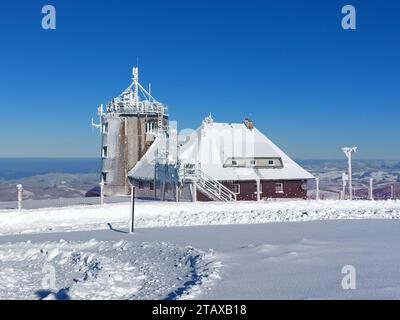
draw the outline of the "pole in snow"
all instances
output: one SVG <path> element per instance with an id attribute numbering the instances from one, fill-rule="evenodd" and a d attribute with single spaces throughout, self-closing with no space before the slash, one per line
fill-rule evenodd
<path id="1" fill-rule="evenodd" d="M 391 185 L 391 199 L 394 200 L 394 187 L 395 186 Z"/>
<path id="2" fill-rule="evenodd" d="M 373 178 L 370 178 L 369 193 L 369 198 L 370 200 L 374 200 L 373 195 Z"/>
<path id="3" fill-rule="evenodd" d="M 99 183 L 100 187 L 100 203 L 102 207 L 104 204 L 104 182 L 103 180 Z"/>
<path id="4" fill-rule="evenodd" d="M 349 199 L 352 200 L 353 198 L 352 176 L 352 154 L 356 152 L 357 152 L 357 147 L 351 147 L 353 148 L 347 147 L 342 148 L 342 150 L 345 154 L 348 159 L 348 171 L 349 189 Z"/>
<path id="5" fill-rule="evenodd" d="M 320 188 L 319 186 L 320 178 L 317 177 L 316 180 L 316 200 L 320 200 Z"/>
<path id="6" fill-rule="evenodd" d="M 347 183 L 348 179 L 348 175 L 344 172 L 343 171 L 342 178 L 342 200 L 345 200 L 346 188 Z"/>
<path id="7" fill-rule="evenodd" d="M 21 184 L 17 184 L 19 185 L 16 185 L 17 191 L 18 209 L 19 210 L 23 209 L 22 208 L 23 192 L 23 188 Z"/>
<path id="8" fill-rule="evenodd" d="M 134 233 L 134 216 L 135 196 L 135 189 L 133 185 L 131 187 L 131 216 L 129 230 L 130 233 Z"/>

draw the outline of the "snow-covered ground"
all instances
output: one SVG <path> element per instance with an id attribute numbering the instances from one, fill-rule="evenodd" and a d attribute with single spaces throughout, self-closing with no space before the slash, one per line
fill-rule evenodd
<path id="1" fill-rule="evenodd" d="M 262 202 L 258 203 L 252 202 L 220 203 L 215 202 L 203 203 L 149 202 L 137 202 L 135 208 L 135 225 L 140 228 L 155 227 L 167 227 L 205 225 L 247 224 L 260 224 L 272 222 L 324 220 L 333 219 L 400 219 L 400 201 L 329 201 L 314 201 L 292 201 Z M 127 226 L 130 218 L 130 204 L 110 204 L 103 206 L 76 206 L 61 208 L 51 208 L 16 211 L 17 210 L 0 210 L 0 235 L 20 233 L 27 233 L 86 230 L 116 228 L 123 228 Z"/>
<path id="2" fill-rule="evenodd" d="M 400 201 L 371 202 L 367 201 L 286 201 L 271 203 L 138 203 L 136 209 L 136 230 L 134 235 L 127 233 L 130 209 L 127 204 L 18 211 L 0 211 L 0 299 L 181 299 L 188 298 L 211 299 L 262 299 L 379 298 L 400 299 L 400 293 L 400 207 Z M 357 290 L 344 290 L 341 285 L 343 277 L 342 268 L 346 265 L 355 266 Z M 49 289 L 43 282 L 50 270 L 54 270 L 55 286 Z"/>
<path id="3" fill-rule="evenodd" d="M 11 243 L 0 246 L 0 299 L 162 299 L 191 298 L 196 296 L 197 287 L 201 284 L 203 288 L 212 284 L 212 278 L 218 278 L 218 263 L 213 263 L 213 252 L 205 253 L 190 247 L 181 247 L 164 242 L 135 242 L 127 240 L 111 241 L 98 241 L 94 239 L 79 242 L 62 240 L 33 244 L 29 241 L 22 243 Z"/>
<path id="4" fill-rule="evenodd" d="M 108 230 L 4 236 L 0 237 L 2 298 L 32 298 L 41 296 L 42 266 L 47 263 L 45 257 L 29 260 L 23 256 L 30 256 L 42 248 L 50 257 L 54 248 L 59 248 L 59 254 L 49 262 L 56 267 L 57 288 L 51 298 L 63 298 L 63 288 L 70 288 L 68 292 L 69 298 L 183 298 L 214 299 L 332 299 L 343 298 L 400 299 L 400 220 L 333 220 L 326 221 L 274 223 L 255 225 L 239 225 L 155 228 L 138 229 L 134 235 Z M 86 262 L 80 262 L 76 265 L 72 258 L 74 252 L 79 252 L 78 256 L 85 257 L 89 254 L 104 267 L 97 271 L 97 276 L 71 285 L 71 278 L 84 279 L 86 270 L 91 271 Z M 344 290 L 341 285 L 344 275 L 341 268 L 346 265 L 353 265 L 356 271 L 356 290 Z M 201 260 L 195 270 L 191 266 L 192 257 L 200 254 Z M 123 245 L 122 239 L 132 246 L 125 252 L 120 249 Z M 63 265 L 59 265 L 65 255 L 67 262 Z M 15 257 L 11 252 L 16 249 Z"/>

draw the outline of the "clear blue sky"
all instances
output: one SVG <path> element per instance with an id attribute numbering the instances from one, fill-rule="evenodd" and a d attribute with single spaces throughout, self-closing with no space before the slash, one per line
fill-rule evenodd
<path id="1" fill-rule="evenodd" d="M 96 115 L 96 108 L 121 92 L 129 84 L 132 68 L 138 56 L 142 84 L 152 82 L 154 97 L 170 106 L 170 119 L 177 119 L 180 128 L 196 128 L 207 113 L 212 112 L 214 120 L 224 122 L 239 122 L 248 115 L 255 121 L 255 125 L 294 158 L 344 158 L 339 149 L 343 145 L 359 146 L 358 158 L 400 159 L 400 2 L 395 0 L 341 1 L 332 0 L 316 1 L 274 1 L 196 0 L 140 1 L 14 0 L 0 3 L 0 105 L 1 111 L 0 134 L 0 157 L 19 156 L 87 157 L 99 155 L 99 134 L 90 128 L 90 119 Z M 41 7 L 50 3 L 57 8 L 57 30 L 47 32 L 41 28 Z M 351 3 L 357 8 L 357 31 L 346 31 L 341 28 L 341 7 Z"/>

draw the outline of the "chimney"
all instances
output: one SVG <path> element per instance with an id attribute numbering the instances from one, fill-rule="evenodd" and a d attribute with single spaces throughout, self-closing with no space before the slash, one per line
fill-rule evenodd
<path id="1" fill-rule="evenodd" d="M 251 119 L 247 118 L 245 118 L 243 122 L 244 122 L 245 126 L 250 130 L 252 130 L 254 127 L 253 121 Z"/>

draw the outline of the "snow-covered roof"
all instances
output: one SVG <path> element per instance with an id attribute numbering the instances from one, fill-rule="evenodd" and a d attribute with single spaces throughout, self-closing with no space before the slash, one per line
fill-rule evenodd
<path id="1" fill-rule="evenodd" d="M 163 158 L 162 155 L 166 152 L 168 145 L 168 139 L 163 135 L 156 137 L 156 138 L 147 151 L 143 157 L 137 163 L 132 170 L 129 170 L 128 177 L 138 180 L 153 181 L 156 173 L 156 179 L 159 180 L 177 181 L 178 180 L 176 167 L 167 163 L 169 161 L 158 161 Z M 157 170 L 154 169 L 157 164 Z"/>
<path id="2" fill-rule="evenodd" d="M 202 125 L 195 131 L 187 137 L 185 142 L 180 143 L 178 151 L 180 160 L 184 162 L 198 164 L 202 171 L 217 180 L 225 181 L 230 180 L 255 180 L 259 179 L 266 180 L 299 180 L 314 179 L 314 176 L 309 173 L 296 163 L 271 141 L 256 128 L 250 129 L 244 124 L 240 124 L 216 123 L 212 121 L 204 121 Z M 223 165 L 231 158 L 279 158 L 284 166 L 267 168 L 259 167 L 235 167 Z"/>
<path id="3" fill-rule="evenodd" d="M 216 180 L 224 181 L 247 180 L 300 180 L 315 179 L 312 175 L 296 163 L 256 128 L 248 129 L 245 124 L 216 123 L 211 121 L 204 121 L 202 125 L 190 134 L 178 139 L 183 141 L 178 143 L 178 159 L 183 163 L 196 164 L 199 169 Z M 153 181 L 156 163 L 159 156 L 166 152 L 167 148 L 171 149 L 171 143 L 176 145 L 176 141 L 171 142 L 165 136 L 157 137 L 144 156 L 127 175 L 132 178 Z M 242 159 L 278 159 L 280 166 L 266 167 L 235 167 L 226 165 L 229 159 Z M 159 179 L 165 178 L 169 180 L 177 178 L 175 165 L 165 165 L 164 169 L 156 171 Z"/>

